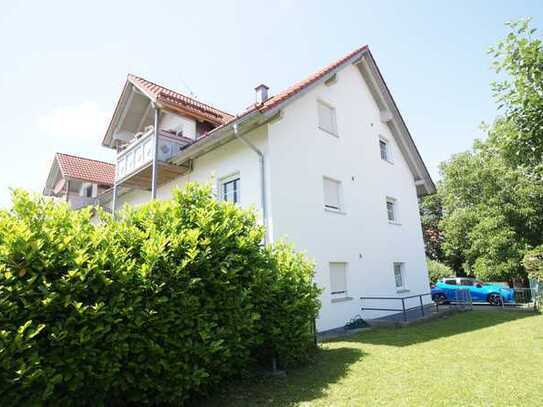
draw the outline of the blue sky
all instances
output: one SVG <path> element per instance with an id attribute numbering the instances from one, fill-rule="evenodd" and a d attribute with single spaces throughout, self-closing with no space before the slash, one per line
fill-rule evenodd
<path id="1" fill-rule="evenodd" d="M 58 151 L 113 161 L 113 152 L 102 147 L 100 143 L 127 74 L 133 73 L 188 94 L 232 113 L 240 112 L 254 100 L 254 87 L 261 82 L 269 84 L 272 95 L 361 45 L 369 45 L 433 177 L 438 178 L 438 164 L 454 153 L 468 149 L 476 137 L 481 137 L 480 123 L 492 121 L 496 114 L 489 83 L 495 78 L 486 50 L 506 33 L 504 21 L 532 16 L 534 26 L 543 26 L 543 4 L 538 1 L 325 1 L 160 1 L 50 1 L 11 1 L 3 4 L 0 18 L 0 131 L 3 141 L 0 151 L 0 207 L 10 204 L 8 187 L 21 187 L 38 192 L 42 190 L 54 153 Z"/>

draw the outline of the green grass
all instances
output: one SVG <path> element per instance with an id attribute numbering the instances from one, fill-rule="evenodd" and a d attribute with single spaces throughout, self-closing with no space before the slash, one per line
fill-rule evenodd
<path id="1" fill-rule="evenodd" d="M 474 311 L 404 328 L 377 329 L 363 332 L 350 338 L 331 341 L 323 345 L 314 363 L 304 368 L 291 371 L 283 378 L 260 378 L 228 385 L 218 394 L 206 401 L 205 405 L 225 407 L 236 406 L 377 406 L 385 405 L 402 406 L 543 406 L 543 316 L 520 312 Z"/>

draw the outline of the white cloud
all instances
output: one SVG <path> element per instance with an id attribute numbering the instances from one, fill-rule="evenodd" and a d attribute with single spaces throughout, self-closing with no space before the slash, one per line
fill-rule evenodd
<path id="1" fill-rule="evenodd" d="M 37 120 L 37 125 L 40 131 L 55 138 L 63 138 L 76 139 L 82 141 L 95 140 L 98 144 L 105 133 L 110 118 L 110 114 L 100 109 L 96 103 L 91 101 L 86 101 L 78 105 L 58 107 L 51 111 L 40 115 Z"/>

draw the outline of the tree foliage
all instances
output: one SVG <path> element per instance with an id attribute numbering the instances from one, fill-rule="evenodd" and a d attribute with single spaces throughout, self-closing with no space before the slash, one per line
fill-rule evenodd
<path id="1" fill-rule="evenodd" d="M 314 347 L 311 336 L 312 321 L 319 309 L 319 291 L 313 283 L 313 265 L 285 244 L 266 249 L 262 245 L 263 232 L 253 213 L 214 199 L 209 188 L 190 184 L 170 201 L 157 201 L 135 208 L 126 208 L 115 221 L 105 214 L 105 222 L 97 227 L 90 222 L 91 210 L 71 211 L 66 205 L 32 199 L 22 191 L 15 192 L 12 210 L 0 212 L 0 391 L 4 405 L 73 404 L 180 403 L 194 393 L 204 393 L 223 380 L 244 370 L 253 357 L 265 350 L 285 364 L 303 361 Z"/>
<path id="2" fill-rule="evenodd" d="M 430 282 L 434 283 L 438 280 L 442 278 L 449 277 L 454 275 L 454 271 L 448 266 L 435 260 L 427 259 L 427 265 L 428 273 Z"/>
<path id="3" fill-rule="evenodd" d="M 430 259 L 443 262 L 444 254 L 442 246 L 443 242 L 443 234 L 439 226 L 439 224 L 443 217 L 441 197 L 439 194 L 433 194 L 423 197 L 420 201 L 419 207 L 424 241 L 425 245 L 426 256 Z"/>
<path id="4" fill-rule="evenodd" d="M 543 180 L 541 173 L 543 154 L 543 49 L 539 39 L 532 38 L 535 30 L 530 29 L 527 20 L 507 24 L 512 29 L 508 36 L 491 50 L 497 72 L 506 74 L 504 79 L 493 84 L 496 99 L 503 113 L 488 129 L 488 138 L 484 141 L 476 141 L 472 150 L 455 155 L 441 166 L 442 180 L 439 186 L 439 196 L 442 202 L 444 215 L 438 226 L 443 234 L 443 252 L 447 262 L 458 271 L 473 274 L 482 279 L 503 280 L 524 279 L 526 275 L 522 260 L 530 249 L 543 243 Z"/>
<path id="5" fill-rule="evenodd" d="M 529 19 L 506 23 L 511 30 L 505 38 L 489 51 L 494 58 L 493 64 L 497 72 L 506 74 L 504 80 L 493 82 L 493 90 L 499 106 L 503 111 L 503 116 L 496 124 L 490 133 L 491 139 L 500 149 L 507 161 L 516 166 L 520 166 L 541 178 L 543 174 L 543 44 L 540 38 L 535 36 L 537 31 L 529 26 Z"/>
<path id="6" fill-rule="evenodd" d="M 523 264 L 528 272 L 529 277 L 543 283 L 543 245 L 535 248 L 527 252 L 523 260 Z"/>

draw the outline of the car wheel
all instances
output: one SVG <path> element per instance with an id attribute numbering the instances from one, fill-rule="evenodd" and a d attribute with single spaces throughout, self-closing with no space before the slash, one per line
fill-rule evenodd
<path id="1" fill-rule="evenodd" d="M 488 297 L 488 302 L 492 305 L 497 306 L 502 305 L 503 301 L 502 297 L 497 293 L 490 293 Z"/>
<path id="2" fill-rule="evenodd" d="M 446 303 L 447 302 L 447 298 L 445 295 L 445 294 L 440 293 L 433 295 L 433 301 L 439 305 L 442 305 Z"/>

